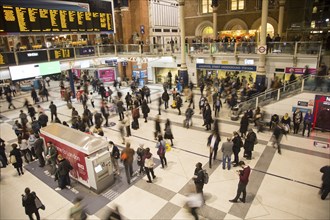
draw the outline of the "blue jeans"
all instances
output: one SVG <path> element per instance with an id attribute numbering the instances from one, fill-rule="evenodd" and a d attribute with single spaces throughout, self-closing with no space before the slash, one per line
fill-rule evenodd
<path id="1" fill-rule="evenodd" d="M 226 161 L 227 163 L 227 165 L 228 171 L 231 167 L 231 156 L 225 155 L 223 155 L 223 159 L 222 164 L 223 169 L 225 169 Z"/>

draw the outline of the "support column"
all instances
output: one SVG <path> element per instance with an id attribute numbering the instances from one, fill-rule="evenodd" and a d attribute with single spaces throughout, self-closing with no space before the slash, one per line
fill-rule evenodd
<path id="1" fill-rule="evenodd" d="M 213 40 L 216 40 L 218 36 L 217 33 L 218 32 L 217 29 L 217 14 L 218 4 L 218 0 L 212 0 L 213 17 L 213 29 L 214 33 L 213 34 Z"/>
<path id="2" fill-rule="evenodd" d="M 181 53 L 181 65 L 178 71 L 179 73 L 179 79 L 182 79 L 183 81 L 183 86 L 188 86 L 189 79 L 188 74 L 186 63 L 185 44 L 185 27 L 184 14 L 184 10 L 185 0 L 178 0 L 179 6 L 179 12 L 180 30 L 180 35 Z"/>
<path id="3" fill-rule="evenodd" d="M 266 79 L 266 54 L 264 53 L 260 53 L 260 50 L 259 52 L 259 62 L 257 70 L 256 82 L 257 90 L 259 91 L 264 88 Z M 261 28 L 260 33 L 260 41 L 259 45 L 266 46 L 267 25 L 268 11 L 268 0 L 262 0 Z"/>
<path id="4" fill-rule="evenodd" d="M 123 42 L 120 43 L 126 44 L 133 43 L 129 41 L 131 37 L 131 15 L 128 7 L 124 6 L 126 7 L 121 7 L 122 22 L 121 26 L 126 28 L 122 28 Z"/>
<path id="5" fill-rule="evenodd" d="M 285 3 L 286 0 L 279 0 L 279 10 L 278 25 L 278 33 L 281 37 L 282 36 L 283 28 L 284 13 L 284 9 Z"/>

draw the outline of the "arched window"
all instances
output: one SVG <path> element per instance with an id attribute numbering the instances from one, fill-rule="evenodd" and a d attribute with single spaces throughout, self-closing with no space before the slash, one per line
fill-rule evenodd
<path id="1" fill-rule="evenodd" d="M 213 38 L 213 34 L 214 32 L 212 27 L 208 26 L 204 28 L 202 34 L 202 38 L 204 39 L 208 39 L 206 38 L 211 39 Z"/>
<path id="2" fill-rule="evenodd" d="M 267 31 L 266 29 L 267 34 L 271 35 L 269 36 L 274 36 L 274 28 L 272 24 L 268 23 L 267 24 Z M 259 28 L 259 33 L 261 29 L 261 25 Z"/>

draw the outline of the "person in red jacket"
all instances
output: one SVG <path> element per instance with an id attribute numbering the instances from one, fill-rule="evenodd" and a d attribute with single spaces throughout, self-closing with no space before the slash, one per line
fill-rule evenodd
<path id="1" fill-rule="evenodd" d="M 247 165 L 245 165 L 244 161 L 240 161 L 239 164 L 243 169 L 244 170 L 239 170 L 237 171 L 239 175 L 240 180 L 239 181 L 237 192 L 237 194 L 235 198 L 231 200 L 229 200 L 230 202 L 235 203 L 239 200 L 238 199 L 244 203 L 245 203 L 246 199 L 246 187 L 248 183 L 249 179 L 250 171 L 251 173 L 251 168 Z M 243 194 L 243 198 L 239 198 L 241 194 L 242 192 Z"/>

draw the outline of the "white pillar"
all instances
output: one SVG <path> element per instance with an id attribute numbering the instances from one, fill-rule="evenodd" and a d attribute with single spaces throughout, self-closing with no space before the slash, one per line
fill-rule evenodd
<path id="1" fill-rule="evenodd" d="M 267 24 L 268 12 L 268 0 L 262 0 L 262 8 L 261 21 L 260 40 L 260 45 L 266 45 Z M 257 73 L 259 75 L 265 75 L 266 71 L 265 69 L 266 59 L 266 55 L 264 54 L 260 54 L 259 57 L 259 63 Z"/>
<path id="2" fill-rule="evenodd" d="M 181 68 L 179 69 L 185 68 L 183 69 L 187 69 L 186 64 L 185 47 L 185 31 L 184 14 L 184 10 L 185 0 L 178 0 L 179 6 L 179 11 L 180 31 L 181 49 Z"/>
<path id="3" fill-rule="evenodd" d="M 213 32 L 214 32 L 213 36 L 213 40 L 216 40 L 217 38 L 217 7 L 213 7 Z"/>
<path id="4" fill-rule="evenodd" d="M 285 0 L 279 0 L 279 10 L 278 25 L 278 33 L 281 37 L 282 36 L 283 28 L 284 12 Z"/>

